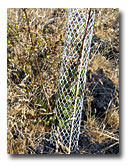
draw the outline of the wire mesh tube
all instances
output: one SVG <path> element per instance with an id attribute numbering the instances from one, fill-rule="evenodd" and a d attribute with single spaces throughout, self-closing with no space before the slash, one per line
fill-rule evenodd
<path id="1" fill-rule="evenodd" d="M 95 16 L 95 11 L 92 9 L 79 9 L 73 8 L 68 10 L 68 14 L 66 30 L 65 37 L 63 54 L 60 73 L 57 96 L 56 105 L 55 109 L 56 117 L 58 123 L 52 125 L 53 132 L 51 137 L 54 142 L 63 149 L 64 152 L 69 154 L 77 148 L 79 139 L 81 118 L 83 103 L 85 86 L 86 82 L 86 75 L 88 63 L 88 59 L 90 51 L 91 41 L 92 37 L 94 20 Z"/>

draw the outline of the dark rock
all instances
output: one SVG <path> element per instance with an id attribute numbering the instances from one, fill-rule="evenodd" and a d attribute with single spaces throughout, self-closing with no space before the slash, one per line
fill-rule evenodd
<path id="1" fill-rule="evenodd" d="M 80 152 L 77 148 L 76 150 L 70 153 L 71 154 L 80 154 Z"/>
<path id="2" fill-rule="evenodd" d="M 78 143 L 79 151 L 84 151 L 88 153 L 89 154 L 118 154 L 119 152 L 119 144 L 116 144 L 114 145 L 115 141 L 109 140 L 103 141 L 105 142 L 99 143 L 97 142 L 93 143 L 90 141 L 90 137 L 82 135 L 80 135 L 79 141 Z M 112 146 L 113 144 L 114 146 Z"/>
<path id="3" fill-rule="evenodd" d="M 79 143 L 77 144 L 79 144 L 79 148 L 82 149 L 86 147 L 90 144 L 89 139 L 89 137 L 80 135 L 79 139 Z"/>
<path id="4" fill-rule="evenodd" d="M 81 135 L 80 135 L 78 144 L 78 148 L 75 150 L 71 151 L 71 154 L 81 154 L 81 150 L 83 154 L 83 151 L 88 154 L 118 154 L 119 152 L 119 144 L 115 144 L 116 142 L 112 140 L 108 140 L 101 142 L 103 143 L 97 143 L 99 142 L 92 143 L 90 138 L 89 136 Z M 55 146 L 48 141 L 48 139 L 43 139 L 38 145 L 36 148 L 36 149 L 29 148 L 29 152 L 30 151 L 37 154 L 56 154 L 56 146 Z M 62 149 L 61 148 L 61 147 L 57 150 L 60 150 L 58 151 L 64 153 Z"/>
<path id="5" fill-rule="evenodd" d="M 85 111 L 82 111 L 82 116 L 81 119 L 86 121 L 87 119 Z M 87 109 L 87 106 L 86 106 Z M 81 122 L 82 123 L 82 122 Z M 82 124 L 81 125 L 82 125 Z"/>
<path id="6" fill-rule="evenodd" d="M 105 151 L 105 154 L 118 154 L 119 152 L 119 144 L 116 144 L 116 145 L 112 147 Z"/>
<path id="7" fill-rule="evenodd" d="M 42 154 L 44 149 L 44 142 L 42 140 L 41 144 L 40 142 L 36 148 L 36 152 L 39 154 Z"/>
<path id="8" fill-rule="evenodd" d="M 117 106 L 119 106 L 119 102 L 118 104 L 115 99 L 115 95 L 116 93 L 119 94 L 119 90 L 116 89 L 115 86 L 110 79 L 105 76 L 102 70 L 98 69 L 95 73 L 91 73 L 89 70 L 87 73 L 87 84 L 88 88 L 91 93 L 91 95 L 93 98 L 93 100 L 91 102 L 91 107 L 92 115 L 94 114 L 95 108 L 96 110 L 96 116 L 103 116 L 105 112 L 108 108 L 108 107 L 111 108 L 111 105 L 114 104 Z M 85 109 L 87 109 L 87 104 L 86 102 L 82 103 L 84 104 Z M 85 102 L 87 97 L 86 94 L 85 92 L 85 94 Z"/>

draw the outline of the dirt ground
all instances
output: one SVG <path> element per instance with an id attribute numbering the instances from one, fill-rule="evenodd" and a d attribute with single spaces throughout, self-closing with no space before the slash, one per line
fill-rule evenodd
<path id="1" fill-rule="evenodd" d="M 21 9 L 22 8 L 13 9 L 9 8 L 7 11 L 7 65 L 8 68 L 7 73 L 7 121 L 7 154 L 49 154 L 56 153 L 56 147 L 50 144 L 49 137 L 52 121 L 49 120 L 53 115 L 55 104 L 61 60 L 63 52 L 64 40 L 66 26 L 67 12 L 68 9 L 59 8 Z M 77 150 L 71 153 L 86 154 L 115 154 L 119 153 L 119 9 L 112 8 L 112 9 L 103 8 L 99 9 L 95 9 L 96 14 L 95 18 L 94 29 L 89 60 L 87 76 L 86 91 L 84 98 L 81 125 L 81 132 Z"/>

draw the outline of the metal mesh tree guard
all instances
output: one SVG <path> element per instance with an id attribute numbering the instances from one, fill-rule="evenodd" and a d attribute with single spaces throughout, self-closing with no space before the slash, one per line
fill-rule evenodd
<path id="1" fill-rule="evenodd" d="M 88 59 L 90 51 L 91 41 L 92 37 L 95 12 L 93 9 L 79 9 L 73 8 L 68 10 L 68 14 L 66 30 L 65 37 L 63 54 L 60 73 L 59 83 L 55 110 L 57 122 L 57 124 L 52 126 L 53 132 L 54 141 L 59 145 L 60 145 L 64 152 L 70 154 L 70 152 L 75 150 L 77 148 L 78 144 L 79 137 L 80 131 L 80 126 L 81 118 L 83 103 L 84 95 L 86 80 L 86 75 L 88 63 Z"/>

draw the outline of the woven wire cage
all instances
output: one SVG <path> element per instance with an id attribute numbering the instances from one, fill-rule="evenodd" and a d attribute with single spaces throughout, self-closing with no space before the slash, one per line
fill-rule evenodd
<path id="1" fill-rule="evenodd" d="M 83 105 L 84 94 L 86 81 L 86 74 L 87 70 L 89 53 L 90 53 L 91 42 L 93 31 L 93 27 L 95 15 L 95 11 L 92 9 L 81 9 L 71 8 L 73 9 L 68 9 L 68 14 L 66 30 L 65 36 L 64 47 L 61 66 L 57 96 L 56 105 L 55 109 L 56 117 L 58 123 L 52 125 L 53 132 L 52 133 L 52 139 L 56 144 L 60 145 L 64 152 L 69 153 L 77 149 L 79 139 L 80 129 L 81 118 Z"/>

